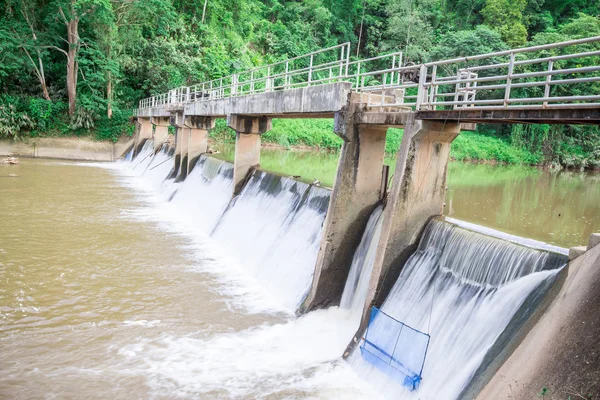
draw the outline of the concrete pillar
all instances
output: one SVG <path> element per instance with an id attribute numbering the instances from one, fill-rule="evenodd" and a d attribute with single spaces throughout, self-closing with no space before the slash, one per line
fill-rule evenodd
<path id="1" fill-rule="evenodd" d="M 260 155 L 261 135 L 272 128 L 272 123 L 271 118 L 265 117 L 256 117 L 236 115 L 228 115 L 227 120 L 228 126 L 236 131 L 236 137 L 233 180 L 234 186 L 234 194 L 238 194 L 242 189 L 248 174 L 251 168 L 258 166 L 260 162 Z"/>
<path id="2" fill-rule="evenodd" d="M 178 127 L 177 130 L 179 139 L 180 147 L 180 159 L 179 172 L 176 178 L 177 182 L 183 181 L 187 177 L 188 169 L 188 146 L 190 134 L 190 129 L 184 126 L 185 127 Z"/>
<path id="3" fill-rule="evenodd" d="M 189 139 L 187 149 L 187 173 L 189 174 L 195 166 L 198 159 L 201 154 L 206 153 L 208 146 L 208 130 L 214 128 L 215 123 L 215 119 L 211 117 L 192 116 L 185 118 L 184 124 L 189 130 Z"/>
<path id="4" fill-rule="evenodd" d="M 351 102 L 348 111 L 335 114 L 335 132 L 344 139 L 338 164 L 337 173 L 325 222 L 311 289 L 301 308 L 302 313 L 338 302 L 341 297 L 355 250 L 359 244 L 369 218 L 375 207 L 382 197 L 382 174 L 385 150 L 385 139 L 388 126 L 382 125 L 355 124 L 355 116 L 359 111 L 359 104 Z"/>
<path id="5" fill-rule="evenodd" d="M 368 323 L 369 312 L 372 306 L 381 306 L 400 273 L 401 268 L 417 247 L 422 231 L 431 218 L 443 213 L 447 168 L 451 143 L 460 132 L 460 124 L 415 120 L 413 114 L 407 118 L 404 129 L 404 134 L 398 155 L 394 178 L 384 213 L 382 229 L 364 308 L 361 326 L 349 348 L 357 343 Z"/>
<path id="6" fill-rule="evenodd" d="M 149 118 L 138 117 L 138 122 L 139 126 L 134 145 L 134 152 L 133 156 L 136 156 L 141 150 L 144 144 L 147 140 L 152 138 L 153 127 L 151 123 L 151 119 Z"/>
<path id="7" fill-rule="evenodd" d="M 184 131 L 188 130 L 183 127 L 175 126 L 175 148 L 173 157 L 174 159 L 174 167 L 171 173 L 168 177 L 170 179 L 175 179 L 179 176 L 181 163 L 182 148 L 182 144 Z"/>
<path id="8" fill-rule="evenodd" d="M 153 117 L 152 122 L 154 125 L 154 148 L 155 154 L 159 150 L 166 141 L 168 134 L 168 130 L 170 125 L 170 121 L 168 117 Z"/>

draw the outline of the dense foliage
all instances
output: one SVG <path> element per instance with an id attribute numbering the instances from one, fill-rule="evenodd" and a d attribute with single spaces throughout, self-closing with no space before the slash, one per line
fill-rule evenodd
<path id="1" fill-rule="evenodd" d="M 0 136 L 17 138 L 28 135 L 94 135 L 101 139 L 115 139 L 127 130 L 128 111 L 136 106 L 139 99 L 174 87 L 216 78 L 254 66 L 298 55 L 327 46 L 350 41 L 353 54 L 364 57 L 395 50 L 403 50 L 407 61 L 414 62 L 487 52 L 525 45 L 546 43 L 600 34 L 600 3 L 582 0 L 180 0 L 4 0 L 0 10 Z M 600 132 L 596 127 L 538 126 L 489 126 L 481 135 L 471 135 L 465 139 L 486 148 L 494 139 L 518 154 L 525 152 L 532 157 L 519 157 L 519 162 L 542 162 L 581 167 L 600 165 Z M 340 144 L 324 126 L 310 122 L 276 123 L 274 130 L 265 139 L 288 145 L 298 144 L 334 148 Z M 398 134 L 391 134 L 387 150 L 394 151 Z M 507 155 L 503 161 L 515 160 Z"/>

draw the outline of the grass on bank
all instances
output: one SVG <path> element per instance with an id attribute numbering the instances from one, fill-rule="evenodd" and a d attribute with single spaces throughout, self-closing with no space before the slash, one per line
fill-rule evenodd
<path id="1" fill-rule="evenodd" d="M 511 164 L 538 164 L 543 161 L 540 154 L 534 154 L 526 150 L 513 146 L 508 139 L 488 134 L 467 131 L 463 131 L 452 144 L 451 151 L 451 157 L 456 160 L 463 161 L 488 162 L 495 162 Z M 273 128 L 262 136 L 263 142 L 276 144 L 286 148 L 290 148 L 298 146 L 330 151 L 340 149 L 343 140 L 333 133 L 333 120 L 317 119 L 274 119 Z M 218 120 L 215 128 L 211 132 L 211 138 L 217 141 L 225 143 L 232 143 L 236 140 L 234 131 L 228 128 L 224 120 Z M 399 148 L 403 134 L 403 129 L 388 129 L 386 137 L 386 154 L 393 157 Z"/>

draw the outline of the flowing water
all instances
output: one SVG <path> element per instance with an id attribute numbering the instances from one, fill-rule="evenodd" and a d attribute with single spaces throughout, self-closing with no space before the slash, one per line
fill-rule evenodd
<path id="1" fill-rule="evenodd" d="M 457 399 L 486 359 L 495 355 L 490 353 L 497 341 L 504 343 L 534 309 L 541 298 L 554 281 L 566 260 L 565 256 L 534 249 L 470 231 L 449 223 L 433 220 L 426 229 L 418 249 L 407 262 L 381 309 L 388 317 L 379 313 L 370 323 L 367 338 L 377 346 L 377 362 L 383 359 L 380 350 L 393 357 L 393 361 L 405 366 L 414 366 L 409 371 L 424 378 L 417 391 L 410 392 L 397 377 L 390 379 L 390 372 L 385 374 L 371 362 L 367 362 L 359 349 L 353 352 L 349 361 L 361 376 L 391 398 L 414 399 Z M 431 337 L 428 347 L 423 335 L 411 330 L 409 342 L 405 340 L 407 333 L 392 318 Z M 424 359 L 422 374 L 419 369 Z"/>
<path id="2" fill-rule="evenodd" d="M 356 322 L 347 311 L 336 307 L 297 318 L 288 309 L 272 299 L 279 294 L 271 292 L 245 263 L 207 234 L 214 219 L 194 215 L 189 206 L 213 201 L 190 191 L 187 205 L 180 199 L 189 187 L 159 180 L 170 172 L 171 164 L 161 170 L 160 160 L 171 156 L 161 153 L 142 162 L 142 155 L 129 164 L 89 164 L 23 159 L 20 165 L 0 167 L 0 211 L 2 218 L 0 241 L 0 398 L 13 399 L 51 398 L 72 399 L 78 398 L 129 399 L 133 398 L 272 399 L 372 399 L 378 396 L 340 357 L 355 330 Z M 292 237 L 289 232 L 320 218 L 323 192 L 306 189 L 295 209 L 296 221 L 281 220 L 284 243 L 273 254 L 291 250 L 294 239 L 306 241 L 306 236 Z M 227 166 L 194 169 L 189 181 L 197 183 L 204 177 L 211 190 L 226 187 Z M 292 190 L 283 179 L 278 190 L 285 191 L 293 207 Z M 216 192 L 214 210 L 223 207 Z M 301 260 L 285 260 L 297 268 Z M 300 246 L 310 246 L 310 240 Z"/>
<path id="3" fill-rule="evenodd" d="M 373 212 L 369 219 L 360 243 L 355 252 L 340 304 L 340 308 L 349 309 L 354 314 L 362 314 L 364 304 L 367 294 L 369 282 L 375 259 L 377 246 L 381 232 L 383 221 L 383 210 L 382 206 L 378 206 Z"/>
<path id="4" fill-rule="evenodd" d="M 0 175 L 2 226 L 0 233 L 0 306 L 0 398 L 208 398 L 271 399 L 322 398 L 373 399 L 384 393 L 394 398 L 456 399 L 475 373 L 526 318 L 553 281 L 564 258 L 480 234 L 446 222 L 432 221 L 381 310 L 432 337 L 419 392 L 409 393 L 362 359 L 358 350 L 350 358 L 351 366 L 340 358 L 358 325 L 382 223 L 382 207 L 375 208 L 354 257 L 340 306 L 294 318 L 293 313 L 310 286 L 330 190 L 262 171 L 255 171 L 239 196 L 232 199 L 232 166 L 228 162 L 203 156 L 182 184 L 167 178 L 172 170 L 172 155 L 166 146 L 154 156 L 150 141 L 133 161 L 114 164 L 83 164 L 28 160 L 10 170 L 17 178 Z M 374 332 L 385 342 L 390 332 Z"/>
<path id="5" fill-rule="evenodd" d="M 550 172 L 535 167 L 491 165 L 451 162 L 449 165 L 445 214 L 451 217 L 563 247 L 568 247 L 586 244 L 590 234 L 600 230 L 600 171 L 570 171 Z M 262 148 L 261 153 L 261 165 L 264 169 L 299 176 L 310 181 L 317 179 L 327 186 L 332 187 L 336 171 L 338 158 L 338 153 L 311 151 L 291 151 L 275 148 Z M 223 157 L 231 160 L 233 156 L 233 147 L 218 145 Z M 391 167 L 390 175 L 394 173 L 395 159 L 386 158 L 385 163 Z"/>

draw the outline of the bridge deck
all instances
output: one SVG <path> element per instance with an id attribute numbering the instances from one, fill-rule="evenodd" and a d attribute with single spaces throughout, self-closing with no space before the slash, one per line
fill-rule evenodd
<path id="1" fill-rule="evenodd" d="M 591 108 L 540 109 L 500 109 L 494 110 L 468 109 L 463 109 L 443 111 L 419 111 L 415 114 L 417 119 L 467 123 L 531 124 L 577 124 L 600 125 L 600 107 L 596 108 Z"/>

